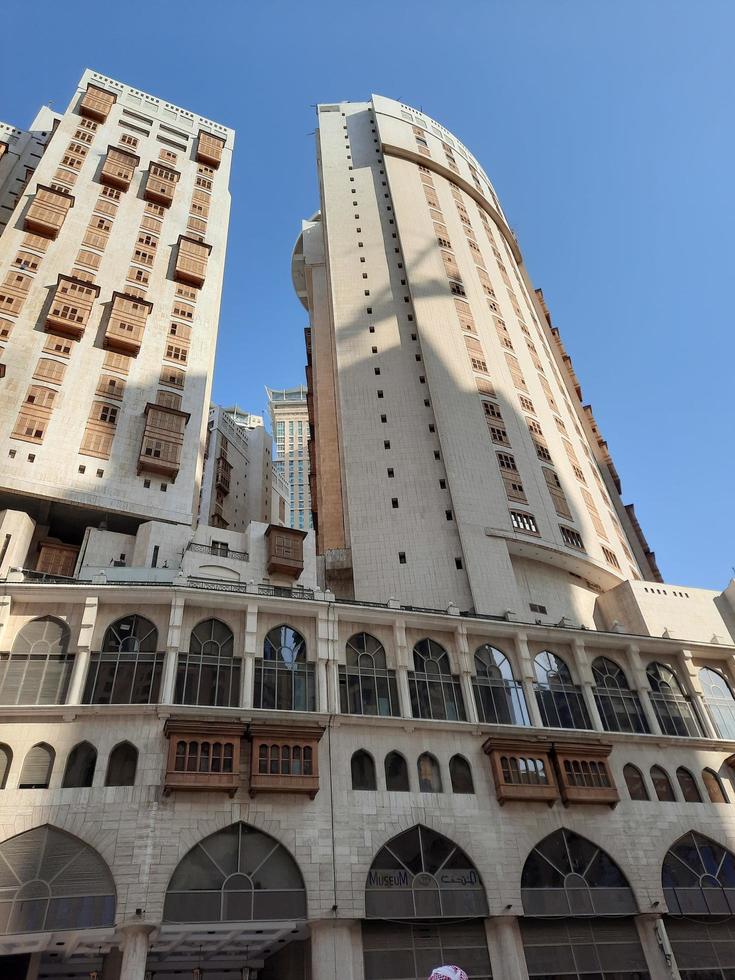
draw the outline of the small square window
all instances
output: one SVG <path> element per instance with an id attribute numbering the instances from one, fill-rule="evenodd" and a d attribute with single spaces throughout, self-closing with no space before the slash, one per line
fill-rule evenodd
<path id="1" fill-rule="evenodd" d="M 417 335 L 414 333 L 411 334 L 411 339 L 412 341 L 416 341 L 417 339 Z"/>
<path id="2" fill-rule="evenodd" d="M 444 479 L 440 479 L 439 481 L 439 485 L 441 489 L 446 489 L 446 480 Z"/>
<path id="3" fill-rule="evenodd" d="M 160 483 L 160 491 L 163 492 L 167 492 L 167 485 L 166 483 L 162 483 L 161 485 Z"/>
<path id="4" fill-rule="evenodd" d="M 419 378 L 420 384 L 425 384 L 425 378 L 424 376 L 420 376 Z"/>
<path id="5" fill-rule="evenodd" d="M 375 331 L 375 327 L 372 325 L 369 326 L 369 331 L 370 333 L 374 333 Z"/>
<path id="6" fill-rule="evenodd" d="M 424 399 L 424 403 L 425 407 L 430 407 L 430 400 L 428 399 Z"/>
<path id="7" fill-rule="evenodd" d="M 367 289 L 365 290 L 364 291 L 364 295 L 368 296 L 370 295 L 370 291 Z M 364 277 L 367 278 L 367 276 Z"/>
<path id="8" fill-rule="evenodd" d="M 432 424 L 429 424 L 429 431 L 430 433 L 434 433 L 435 431 L 435 426 L 432 422 Z"/>
<path id="9" fill-rule="evenodd" d="M 15 449 L 11 449 L 8 454 L 9 458 L 15 458 L 16 456 L 17 451 Z"/>
<path id="10" fill-rule="evenodd" d="M 363 279 L 367 279 L 368 278 L 368 274 L 367 273 L 363 273 L 362 276 Z"/>
<path id="11" fill-rule="evenodd" d="M 387 470 L 387 474 L 388 478 L 394 478 L 394 469 L 392 468 L 388 468 Z"/>
<path id="12" fill-rule="evenodd" d="M 463 563 L 461 558 L 455 558 L 455 566 L 457 570 L 462 570 L 463 568 Z"/>
<path id="13" fill-rule="evenodd" d="M 86 466 L 84 465 L 79 465 L 78 468 L 78 472 L 83 475 L 86 471 Z"/>
<path id="14" fill-rule="evenodd" d="M 384 440 L 384 449 L 386 450 L 390 450 L 391 446 L 391 444 L 389 440 Z"/>
<path id="15" fill-rule="evenodd" d="M 378 376 L 381 374 L 381 371 L 380 367 L 375 367 L 374 369 L 374 373 L 377 377 Z"/>
<path id="16" fill-rule="evenodd" d="M 380 417 L 381 423 L 387 423 L 387 415 L 383 414 Z"/>
<path id="17" fill-rule="evenodd" d="M 418 362 L 422 361 L 421 360 L 421 355 L 417 353 L 416 355 L 415 353 L 415 360 Z"/>
<path id="18" fill-rule="evenodd" d="M 144 488 L 148 489 L 151 485 L 151 483 L 150 479 L 145 479 L 144 482 Z"/>
<path id="19" fill-rule="evenodd" d="M 399 504 L 398 503 L 398 498 L 392 498 L 391 503 L 393 509 L 398 509 Z"/>
<path id="20" fill-rule="evenodd" d="M 96 472 L 96 477 L 101 479 L 104 475 L 104 470 L 100 469 L 99 468 Z"/>
<path id="21" fill-rule="evenodd" d="M 436 450 L 434 452 L 434 456 L 435 460 L 439 460 L 440 458 L 440 451 Z"/>
<path id="22" fill-rule="evenodd" d="M 378 350 L 377 346 L 372 346 L 371 348 L 371 352 L 374 354 L 378 354 Z"/>
<path id="23" fill-rule="evenodd" d="M 371 307 L 367 307 L 366 310 L 367 314 L 370 315 L 372 314 L 372 309 Z"/>
<path id="24" fill-rule="evenodd" d="M 445 513 L 445 517 L 447 521 L 452 521 L 453 519 L 453 515 L 451 510 L 446 510 Z"/>
<path id="25" fill-rule="evenodd" d="M 364 247 L 363 242 L 358 242 L 358 247 L 360 248 Z"/>
<path id="26" fill-rule="evenodd" d="M 402 564 L 406 564 L 406 556 L 404 552 L 399 552 L 399 563 Z"/>
<path id="27" fill-rule="evenodd" d="M 414 318 L 412 314 L 408 314 L 407 316 L 407 320 L 410 322 L 413 322 Z"/>
<path id="28" fill-rule="evenodd" d="M 383 390 L 377 390 L 377 397 L 381 400 L 384 396 Z"/>
<path id="29" fill-rule="evenodd" d="M 32 463 L 34 462 L 36 457 L 35 454 L 29 454 L 27 458 L 29 463 L 30 462 Z"/>
<path id="30" fill-rule="evenodd" d="M 360 257 L 360 261 L 361 263 L 365 263 L 365 257 Z"/>

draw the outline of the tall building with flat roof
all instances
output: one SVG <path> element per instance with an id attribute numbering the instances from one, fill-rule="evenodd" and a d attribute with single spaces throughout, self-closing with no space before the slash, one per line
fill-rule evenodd
<path id="1" fill-rule="evenodd" d="M 266 389 L 273 433 L 276 446 L 276 467 L 290 486 L 290 508 L 288 516 L 288 525 L 305 531 L 312 527 L 310 481 L 310 454 L 309 415 L 307 405 L 307 388 L 301 385 L 286 389 Z"/>
<path id="2" fill-rule="evenodd" d="M 95 524 L 130 533 L 145 519 L 191 525 L 198 498 L 214 359 L 230 203 L 228 183 L 234 132 L 224 126 L 87 69 L 67 107 L 42 134 L 0 133 L 4 160 L 16 157 L 14 172 L 39 155 L 0 238 L 0 358 L 7 372 L 0 394 L 0 445 L 4 454 L 0 484 L 0 534 L 10 537 L 8 552 L 13 564 L 68 574 L 74 568 L 85 527 Z M 14 190 L 0 182 L 1 204 Z"/>
<path id="3" fill-rule="evenodd" d="M 341 594 L 382 602 L 392 595 L 410 604 L 448 606 L 496 615 L 542 612 L 553 620 L 589 621 L 597 595 L 627 579 L 658 579 L 653 557 L 629 509 L 621 503 L 619 482 L 607 448 L 542 300 L 531 285 L 518 245 L 491 184 L 480 164 L 453 134 L 421 113 L 376 95 L 369 101 L 318 106 L 319 213 L 304 226 L 293 256 L 293 283 L 310 316 L 307 344 L 310 414 L 313 425 L 313 501 L 319 554 L 325 557 L 326 581 Z"/>

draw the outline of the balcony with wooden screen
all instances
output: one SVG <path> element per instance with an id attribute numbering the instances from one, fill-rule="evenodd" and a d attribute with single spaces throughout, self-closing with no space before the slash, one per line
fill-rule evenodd
<path id="1" fill-rule="evenodd" d="M 104 184 L 125 191 L 129 188 L 137 166 L 139 165 L 140 159 L 137 155 L 117 147 L 110 146 L 100 173 L 100 181 Z"/>
<path id="2" fill-rule="evenodd" d="M 1 160 L 8 150 L 8 144 L 4 142 L 0 142 L 0 160 Z"/>
<path id="3" fill-rule="evenodd" d="M 79 113 L 83 116 L 103 123 L 107 118 L 112 107 L 116 101 L 116 95 L 106 90 L 92 84 L 89 84 L 86 92 L 79 106 Z"/>
<path id="4" fill-rule="evenodd" d="M 206 275 L 208 259 L 212 246 L 185 236 L 180 236 L 179 238 L 174 277 L 177 281 L 189 284 L 199 288 L 204 284 Z"/>
<path id="5" fill-rule="evenodd" d="M 24 220 L 24 230 L 52 239 L 56 238 L 64 223 L 67 213 L 74 205 L 74 197 L 70 194 L 57 189 L 42 185 L 38 185 L 33 199 L 26 213 Z"/>
<path id="6" fill-rule="evenodd" d="M 218 168 L 220 164 L 225 143 L 225 140 L 200 130 L 198 136 L 196 155 L 197 162 L 203 163 L 214 168 Z"/>
<path id="7" fill-rule="evenodd" d="M 77 340 L 83 336 L 95 301 L 100 291 L 98 286 L 71 276 L 59 275 L 55 293 L 45 323 L 45 332 L 58 334 Z"/>
<path id="8" fill-rule="evenodd" d="M 554 758 L 558 782 L 565 805 L 572 803 L 585 804 L 606 804 L 614 807 L 620 799 L 607 760 L 613 747 L 608 744 L 589 744 L 582 742 L 554 742 Z"/>
<path id="9" fill-rule="evenodd" d="M 168 208 L 171 204 L 175 193 L 176 185 L 180 178 L 180 173 L 167 165 L 150 162 L 144 190 L 144 199 Z"/>
<path id="10" fill-rule="evenodd" d="M 254 797 L 259 793 L 291 793 L 306 794 L 313 800 L 319 789 L 318 744 L 325 729 L 320 725 L 290 726 L 286 725 L 253 723 L 250 727 L 251 747 L 250 796 Z"/>
<path id="11" fill-rule="evenodd" d="M 67 577 L 73 577 L 76 566 L 79 550 L 78 546 L 66 544 L 52 538 L 47 538 L 39 544 L 39 552 L 35 568 L 37 572 Z"/>
<path id="12" fill-rule="evenodd" d="M 306 532 L 292 528 L 269 524 L 265 534 L 268 550 L 268 562 L 267 569 L 269 574 L 278 573 L 297 579 L 303 571 L 304 566 L 303 557 L 303 541 L 306 536 Z"/>
<path id="13" fill-rule="evenodd" d="M 185 428 L 190 416 L 182 411 L 153 403 L 148 403 L 145 409 L 146 421 L 138 463 L 138 473 L 145 472 L 160 474 L 174 479 L 179 472 Z"/>
<path id="14" fill-rule="evenodd" d="M 219 456 L 216 461 L 215 482 L 216 487 L 221 490 L 224 494 L 229 494 L 230 488 L 230 478 L 232 466 L 224 456 Z"/>
<path id="15" fill-rule="evenodd" d="M 240 786 L 241 745 L 245 730 L 243 724 L 202 720 L 168 719 L 165 724 L 164 734 L 168 740 L 167 762 L 164 783 L 164 794 L 168 795 L 173 791 L 225 791 L 232 797 Z"/>
<path id="16" fill-rule="evenodd" d="M 147 319 L 154 305 L 143 299 L 125 293 L 115 292 L 112 296 L 112 304 L 104 338 L 105 347 L 110 350 L 130 356 L 136 356 L 140 349 L 144 335 Z"/>
<path id="17" fill-rule="evenodd" d="M 490 738 L 482 746 L 489 759 L 498 801 L 502 806 L 508 801 L 545 802 L 550 806 L 560 797 L 551 756 L 552 742 L 543 739 L 517 736 L 511 739 Z"/>

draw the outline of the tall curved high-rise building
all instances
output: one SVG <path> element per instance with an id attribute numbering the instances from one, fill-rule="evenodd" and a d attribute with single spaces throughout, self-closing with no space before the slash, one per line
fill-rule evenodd
<path id="1" fill-rule="evenodd" d="M 464 610 L 528 618 L 534 611 L 591 625 L 596 597 L 626 579 L 659 580 L 658 571 L 632 511 L 621 503 L 619 477 L 539 292 L 533 290 L 519 248 L 486 172 L 456 136 L 415 108 L 375 95 L 370 102 L 319 105 L 318 152 L 320 211 L 304 226 L 293 255 L 295 289 L 310 313 L 307 348 L 312 428 L 312 501 L 327 583 L 339 594 L 382 602 L 392 595 L 404 603 L 445 608 L 451 601 Z"/>

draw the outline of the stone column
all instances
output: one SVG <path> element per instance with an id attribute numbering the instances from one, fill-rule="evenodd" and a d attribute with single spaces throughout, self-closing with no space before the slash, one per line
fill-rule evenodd
<path id="1" fill-rule="evenodd" d="M 405 631 L 405 620 L 397 619 L 394 624 L 394 644 L 397 681 L 401 717 L 408 718 L 413 718 L 411 704 L 410 689 L 408 679 L 408 671 L 413 667 L 410 663 Z"/>
<path id="2" fill-rule="evenodd" d="M 633 685 L 638 695 L 642 709 L 645 715 L 652 734 L 661 735 L 662 731 L 650 696 L 650 688 L 647 677 L 641 661 L 639 647 L 631 643 L 626 649 L 627 658 L 633 677 Z"/>
<path id="3" fill-rule="evenodd" d="M 466 624 L 460 622 L 455 628 L 455 639 L 457 647 L 457 656 L 461 689 L 465 707 L 467 721 L 477 724 L 479 720 L 472 685 L 472 680 L 474 673 L 474 658 L 469 649 Z"/>
<path id="4" fill-rule="evenodd" d="M 518 918 L 511 915 L 502 915 L 497 917 L 485 919 L 485 928 L 490 956 L 493 976 L 501 977 L 505 980 L 528 980 L 528 974 Z"/>
<path id="5" fill-rule="evenodd" d="M 543 728 L 543 722 L 536 697 L 534 686 L 535 678 L 532 660 L 528 646 L 526 632 L 519 632 L 514 638 L 514 642 L 522 686 L 529 717 L 533 727 Z"/>
<path id="6" fill-rule="evenodd" d="M 139 925 L 125 927 L 123 931 L 122 958 L 120 973 L 120 980 L 145 980 L 146 965 L 149 946 L 151 927 Z"/>
<path id="7" fill-rule="evenodd" d="M 254 701 L 254 676 L 255 660 L 258 655 L 257 633 L 258 627 L 258 607 L 257 602 L 249 600 L 246 611 L 243 653 L 243 667 L 241 681 L 240 706 L 247 708 L 253 707 Z"/>
<path id="8" fill-rule="evenodd" d="M 573 651 L 578 675 L 585 704 L 593 729 L 599 732 L 605 731 L 594 695 L 594 680 L 589 659 L 585 645 L 581 639 L 574 639 L 573 644 Z"/>
<path id="9" fill-rule="evenodd" d="M 650 913 L 635 915 L 635 924 L 646 961 L 651 980 L 680 980 L 680 974 L 668 941 L 664 921 L 661 915 Z"/>
<path id="10" fill-rule="evenodd" d="M 361 926 L 359 921 L 343 919 L 314 921 L 310 923 L 312 976 L 316 980 L 364 980 Z"/>
<path id="11" fill-rule="evenodd" d="M 90 652 L 98 609 L 98 597 L 91 596 L 86 599 L 82 616 L 76 653 L 66 703 L 71 704 L 81 704 L 86 676 L 89 668 Z"/>
<path id="12" fill-rule="evenodd" d="M 181 646 L 181 629 L 185 602 L 183 597 L 175 595 L 172 601 L 171 605 L 165 655 L 160 700 L 162 704 L 173 704 L 178 654 Z"/>

